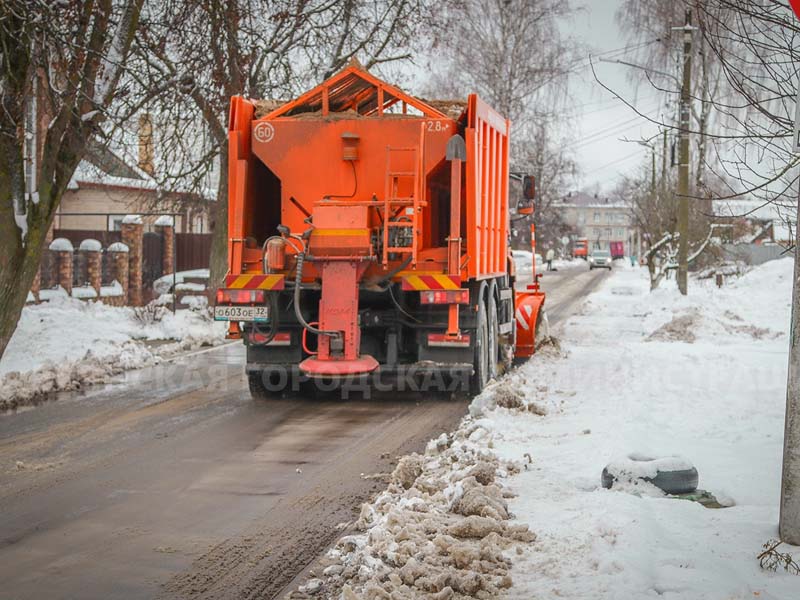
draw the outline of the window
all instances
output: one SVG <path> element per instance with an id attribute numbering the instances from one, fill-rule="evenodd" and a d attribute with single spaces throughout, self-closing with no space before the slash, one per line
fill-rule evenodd
<path id="1" fill-rule="evenodd" d="M 610 224 L 612 223 L 613 215 L 612 213 L 606 213 L 606 224 Z"/>
<path id="2" fill-rule="evenodd" d="M 593 221 L 595 223 L 600 223 L 600 214 L 599 212 L 595 212 L 594 214 Z"/>
<path id="3" fill-rule="evenodd" d="M 617 229 L 616 236 L 617 234 L 617 238 L 622 239 L 625 237 L 625 230 L 623 229 Z"/>
<path id="4" fill-rule="evenodd" d="M 605 235 L 607 239 L 610 239 L 612 235 L 612 229 L 610 228 L 606 228 L 605 231 Z"/>
<path id="5" fill-rule="evenodd" d="M 578 223 L 580 224 L 584 224 L 586 220 L 586 214 L 582 211 L 578 213 Z"/>

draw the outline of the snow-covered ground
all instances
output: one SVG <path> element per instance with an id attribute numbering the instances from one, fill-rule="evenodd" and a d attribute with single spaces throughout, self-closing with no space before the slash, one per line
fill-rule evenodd
<path id="1" fill-rule="evenodd" d="M 175 353 L 204 345 L 218 344 L 224 341 L 224 325 L 215 322 L 202 311 L 179 310 L 174 315 L 165 308 L 138 309 L 108 306 L 101 303 L 85 302 L 64 297 L 58 297 L 44 304 L 25 306 L 19 324 L 0 362 L 0 409 L 11 408 L 34 400 L 54 391 L 80 388 L 87 384 L 99 383 L 122 371 L 147 366 Z M 172 342 L 156 345 L 144 343 L 158 340 Z"/>
<path id="2" fill-rule="evenodd" d="M 690 296 L 681 298 L 670 280 L 651 295 L 643 268 L 617 269 L 564 326 L 560 350 L 545 351 L 476 398 L 458 430 L 430 443 L 424 455 L 402 458 L 385 492 L 363 509 L 357 534 L 344 537 L 328 557 L 328 566 L 301 589 L 305 594 L 346 599 L 393 598 L 637 599 L 641 598 L 793 600 L 800 597 L 800 577 L 762 571 L 756 558 L 764 542 L 777 536 L 777 530 L 792 271 L 791 259 L 768 262 L 719 290 L 710 282 L 690 281 Z M 699 503 L 668 497 L 647 483 L 602 489 L 601 469 L 612 460 L 635 453 L 658 457 L 681 455 L 699 470 L 700 488 L 713 494 L 725 508 L 706 508 Z M 786 548 L 799 558 L 800 548 Z"/>

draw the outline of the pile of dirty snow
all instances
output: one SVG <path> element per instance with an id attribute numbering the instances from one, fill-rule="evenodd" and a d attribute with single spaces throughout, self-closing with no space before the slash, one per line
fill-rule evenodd
<path id="1" fill-rule="evenodd" d="M 206 312 L 182 310 L 174 314 L 162 308 L 158 313 L 147 313 L 148 309 L 108 306 L 101 303 L 83 302 L 68 298 L 58 298 L 49 302 L 24 308 L 17 328 L 0 362 L 0 410 L 10 409 L 36 400 L 52 392 L 79 389 L 87 385 L 104 382 L 122 371 L 144 367 L 179 352 L 202 346 L 220 344 L 224 339 L 224 326 L 213 321 Z M 157 340 L 172 342 L 151 347 L 145 342 Z"/>
<path id="2" fill-rule="evenodd" d="M 434 599 L 495 597 L 513 584 L 509 571 L 513 560 L 536 537 L 525 524 L 512 521 L 507 502 L 513 495 L 507 488 L 507 480 L 522 468 L 520 461 L 501 460 L 492 451 L 491 434 L 467 416 L 455 432 L 431 441 L 423 455 L 414 454 L 401 458 L 392 474 L 390 486 L 371 503 L 364 504 L 356 526 L 360 533 L 342 537 L 328 555 L 322 572 L 294 592 L 294 597 L 322 596 L 327 598 L 338 597 L 350 600 L 358 598 Z"/>

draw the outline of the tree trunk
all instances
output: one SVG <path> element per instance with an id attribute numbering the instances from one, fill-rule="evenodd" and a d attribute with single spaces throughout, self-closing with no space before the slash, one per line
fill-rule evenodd
<path id="1" fill-rule="evenodd" d="M 11 197 L 23 191 L 14 189 L 14 178 L 11 172 L 0 173 L 0 357 L 1 359 L 15 330 L 30 289 L 38 270 L 43 247 L 50 223 L 43 210 L 48 204 L 45 193 L 38 206 L 28 202 L 27 233 L 24 240 L 15 219 L 15 209 Z M 13 156 L 21 159 L 21 149 L 10 147 L 11 143 L 0 144 L 0 152 L 5 152 L 9 159 Z M 9 160 L 8 164 L 13 171 L 13 160 Z M 43 186 L 42 192 L 50 190 Z"/>
<path id="2" fill-rule="evenodd" d="M 210 293 L 214 293 L 223 282 L 224 278 L 228 271 L 228 155 L 227 146 L 221 145 L 221 151 L 219 156 L 220 164 L 220 173 L 216 203 L 214 209 L 214 217 L 210 264 L 210 274 L 208 288 Z"/>
<path id="3" fill-rule="evenodd" d="M 14 231 L 10 237 L 6 228 L 16 228 L 15 222 L 11 220 L 4 223 L 0 230 L 0 285 L 0 358 L 1 358 L 16 328 L 29 291 L 38 270 L 46 228 L 31 235 L 24 247 L 18 246 L 15 237 L 19 239 L 19 230 Z M 38 237 L 38 241 L 34 242 L 33 237 Z"/>

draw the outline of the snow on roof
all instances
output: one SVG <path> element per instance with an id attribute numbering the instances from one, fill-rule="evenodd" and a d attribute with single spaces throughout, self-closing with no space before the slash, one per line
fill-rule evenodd
<path id="1" fill-rule="evenodd" d="M 102 244 L 98 240 L 90 238 L 86 238 L 80 243 L 79 250 L 84 251 L 99 252 L 102 248 Z"/>
<path id="2" fill-rule="evenodd" d="M 110 252 L 126 252 L 126 253 L 130 251 L 129 247 L 125 244 L 121 242 L 116 242 L 107 247 L 107 251 Z"/>
<path id="3" fill-rule="evenodd" d="M 141 215 L 131 214 L 132 215 L 127 215 L 122 219 L 122 224 L 143 224 L 143 221 Z"/>
<path id="4" fill-rule="evenodd" d="M 562 199 L 563 203 L 558 203 L 558 205 L 564 206 L 588 208 L 629 208 L 629 204 L 621 198 L 615 197 L 601 197 L 595 194 L 590 194 L 583 192 L 570 192 L 569 195 Z"/>
<path id="5" fill-rule="evenodd" d="M 49 248 L 51 251 L 62 252 L 73 252 L 74 250 L 72 243 L 68 239 L 64 238 L 56 238 L 50 243 Z"/>
<path id="6" fill-rule="evenodd" d="M 174 217 L 170 215 L 162 215 L 157 218 L 154 224 L 156 226 L 174 226 Z"/>

